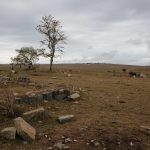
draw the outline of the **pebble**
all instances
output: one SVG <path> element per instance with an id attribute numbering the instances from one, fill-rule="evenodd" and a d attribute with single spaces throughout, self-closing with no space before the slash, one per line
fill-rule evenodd
<path id="1" fill-rule="evenodd" d="M 99 142 L 95 142 L 94 145 L 96 147 L 97 147 L 101 144 Z"/>
<path id="2" fill-rule="evenodd" d="M 65 143 L 69 143 L 73 141 L 71 140 L 73 139 L 67 138 L 65 139 Z"/>
<path id="3" fill-rule="evenodd" d="M 71 148 L 68 146 L 63 146 L 63 150 L 67 150 Z"/>
<path id="4" fill-rule="evenodd" d="M 130 144 L 131 148 L 133 146 L 133 142 L 131 140 Z"/>

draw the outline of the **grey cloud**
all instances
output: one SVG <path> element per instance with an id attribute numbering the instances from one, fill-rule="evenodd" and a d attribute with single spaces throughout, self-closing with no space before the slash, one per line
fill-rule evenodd
<path id="1" fill-rule="evenodd" d="M 0 51 L 5 51 L 17 47 L 24 46 L 25 44 L 38 46 L 40 41 L 43 37 L 35 30 L 35 26 L 40 22 L 42 16 L 45 15 L 51 14 L 57 19 L 61 20 L 64 30 L 68 38 L 64 56 L 60 61 L 83 61 L 87 60 L 96 61 L 102 60 L 107 62 L 128 63 L 143 63 L 147 64 L 149 60 L 147 55 L 150 51 L 150 33 L 148 32 L 150 29 L 150 23 L 149 19 L 150 9 L 150 0 L 107 0 L 103 1 L 97 0 L 40 0 L 28 0 L 24 1 L 16 0 L 11 1 L 9 0 L 0 0 L 0 19 L 1 17 L 0 25 Z M 5 53 L 5 57 L 9 63 L 8 54 L 9 53 Z M 130 54 L 132 51 L 132 56 L 123 54 Z M 117 51 L 112 51 L 112 49 L 117 49 Z"/>

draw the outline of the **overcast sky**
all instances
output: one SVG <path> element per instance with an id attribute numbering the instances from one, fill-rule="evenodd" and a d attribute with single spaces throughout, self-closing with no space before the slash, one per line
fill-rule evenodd
<path id="1" fill-rule="evenodd" d="M 38 47 L 41 45 L 39 41 L 44 37 L 34 29 L 40 23 L 41 17 L 50 14 L 62 22 L 63 29 L 67 37 L 67 45 L 65 45 L 64 54 L 62 57 L 56 59 L 54 63 L 87 62 L 92 62 L 115 63 L 123 64 L 144 65 L 150 65 L 150 0 L 0 0 L 0 63 L 9 63 L 11 57 L 16 55 L 15 50 L 24 46 L 31 46 Z M 38 63 L 49 63 L 49 59 L 42 58 Z"/>

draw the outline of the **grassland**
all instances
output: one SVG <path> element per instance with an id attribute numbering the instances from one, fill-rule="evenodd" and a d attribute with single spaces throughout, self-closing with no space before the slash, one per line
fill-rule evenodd
<path id="1" fill-rule="evenodd" d="M 27 149 L 38 150 L 46 150 L 50 147 L 53 147 L 56 142 L 60 140 L 62 136 L 68 137 L 75 140 L 77 142 L 72 142 L 68 144 L 71 150 L 145 150 L 150 150 L 150 136 L 140 131 L 140 126 L 145 125 L 150 127 L 150 67 L 129 66 L 100 64 L 68 64 L 64 65 L 54 65 L 54 72 L 49 74 L 48 65 L 40 65 L 38 69 L 35 71 L 18 70 L 14 76 L 28 76 L 34 82 L 49 86 L 43 86 L 42 89 L 48 89 L 63 88 L 65 87 L 79 91 L 81 96 L 77 103 L 66 101 L 52 101 L 40 103 L 35 105 L 21 104 L 20 106 L 24 112 L 42 106 L 47 110 L 51 117 L 51 118 L 43 122 L 31 122 L 32 126 L 37 130 L 37 136 L 35 141 L 30 143 L 23 142 L 22 140 L 9 141 L 0 137 L 0 149 L 3 150 L 23 150 Z M 15 92 L 21 94 L 23 94 L 29 91 L 39 90 L 36 86 L 21 85 L 14 83 L 10 83 L 9 88 Z M 64 124 L 59 124 L 56 120 L 58 115 L 73 114 L 77 117 L 75 121 Z M 1 131 L 4 127 L 13 126 L 13 119 L 0 114 L 0 129 Z M 128 71 L 135 71 L 147 74 L 147 78 L 132 78 L 128 77 Z M 6 65 L 0 65 L 0 74 L 5 75 L 10 75 L 10 68 Z M 93 139 L 97 140 L 100 144 L 98 147 L 87 144 Z M 67 77 L 63 72 L 70 69 L 72 70 L 72 77 Z M 127 72 L 122 72 L 122 68 L 126 68 Z M 0 91 L 4 90 L 4 88 L 0 86 Z M 1 100 L 3 93 L 1 93 Z"/>

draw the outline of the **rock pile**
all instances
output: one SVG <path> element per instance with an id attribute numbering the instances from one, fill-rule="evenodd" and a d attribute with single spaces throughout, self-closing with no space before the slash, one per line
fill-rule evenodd
<path id="1" fill-rule="evenodd" d="M 29 104 L 34 103 L 41 102 L 45 100 L 49 101 L 54 100 L 67 100 L 72 99 L 70 100 L 75 100 L 81 97 L 80 96 L 78 93 L 73 93 L 75 94 L 70 95 L 70 91 L 67 89 L 56 89 L 58 90 L 54 90 L 40 91 L 35 91 L 27 92 L 25 95 L 18 97 L 15 98 L 15 103 L 21 104 L 22 103 L 27 103 Z"/>
<path id="2" fill-rule="evenodd" d="M 14 119 L 14 123 L 15 127 L 8 127 L 2 130 L 1 133 L 4 138 L 11 140 L 15 140 L 17 135 L 24 140 L 28 141 L 35 140 L 36 130 L 22 118 L 21 117 L 17 117 L 19 118 Z"/>

